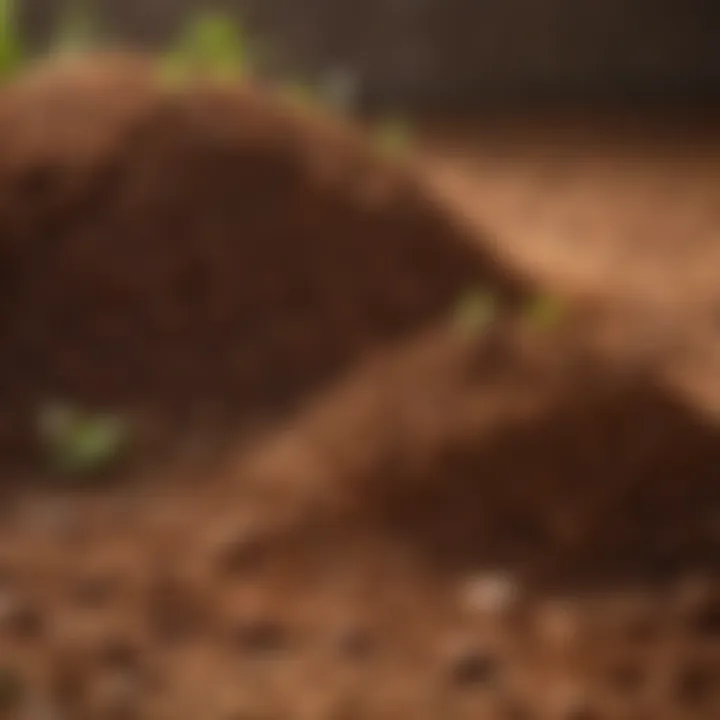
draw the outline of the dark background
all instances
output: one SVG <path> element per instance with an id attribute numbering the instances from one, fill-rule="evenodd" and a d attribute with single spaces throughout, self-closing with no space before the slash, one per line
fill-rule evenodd
<path id="1" fill-rule="evenodd" d="M 276 65 L 300 77 L 310 77 L 339 66 L 348 67 L 361 78 L 366 100 L 380 105 L 397 104 L 406 109 L 463 110 L 491 106 L 532 103 L 715 104 L 720 97 L 720 14 L 715 0 L 225 0 L 213 5 L 231 10 L 274 51 Z M 117 39 L 151 46 L 166 40 L 191 12 L 209 4 L 196 0 L 96 0 L 90 5 Z M 35 42 L 43 42 L 64 4 L 59 0 L 21 0 L 23 26 Z"/>

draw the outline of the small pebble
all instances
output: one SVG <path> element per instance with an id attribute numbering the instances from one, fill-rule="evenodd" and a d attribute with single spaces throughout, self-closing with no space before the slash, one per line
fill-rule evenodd
<path id="1" fill-rule="evenodd" d="M 477 576 L 468 580 L 461 589 L 460 593 L 462 605 L 469 611 L 497 615 L 512 609 L 519 599 L 519 585 L 511 576 L 500 573 L 494 573 Z"/>

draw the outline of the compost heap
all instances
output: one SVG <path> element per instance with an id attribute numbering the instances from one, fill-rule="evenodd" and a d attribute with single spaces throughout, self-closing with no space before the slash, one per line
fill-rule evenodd
<path id="1" fill-rule="evenodd" d="M 139 59 L 110 56 L 38 68 L 0 94 L 0 244 L 2 437 L 9 450 L 28 436 L 39 405 L 58 399 L 115 412 L 142 407 L 164 417 L 177 419 L 204 405 L 249 422 L 263 414 L 282 411 L 380 345 L 409 334 L 449 312 L 461 293 L 477 285 L 510 302 L 525 296 L 524 284 L 420 187 L 409 170 L 380 156 L 359 132 L 256 87 L 170 86 Z"/>

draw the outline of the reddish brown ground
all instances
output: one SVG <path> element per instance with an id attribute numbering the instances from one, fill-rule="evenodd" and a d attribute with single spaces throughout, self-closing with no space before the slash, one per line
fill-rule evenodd
<path id="1" fill-rule="evenodd" d="M 286 114 L 264 98 L 213 91 L 167 95 L 133 73 L 99 67 L 70 82 L 52 73 L 0 96 L 0 252 L 4 253 L 2 386 L 6 447 L 24 440 L 24 470 L 12 464 L 0 527 L 0 717 L 120 718 L 238 720 L 323 719 L 656 720 L 720 717 L 720 475 L 717 262 L 720 251 L 720 137 L 693 126 L 561 121 L 430 129 L 422 139 L 416 175 L 370 159 L 359 137 Z M 89 492 L 30 484 L 28 425 L 35 404 L 51 393 L 131 409 L 173 443 L 172 462 L 136 463 L 131 475 Z M 568 317 L 549 330 L 533 326 L 524 316 L 502 317 L 485 334 L 468 335 L 447 322 L 458 294 L 479 279 L 512 302 L 525 297 L 531 285 L 497 257 L 511 258 L 527 277 L 566 300 Z M 206 421 L 208 411 L 224 429 L 269 420 L 253 442 L 229 432 L 238 448 L 207 462 Z M 438 205 L 423 187 L 425 181 L 448 200 Z"/>

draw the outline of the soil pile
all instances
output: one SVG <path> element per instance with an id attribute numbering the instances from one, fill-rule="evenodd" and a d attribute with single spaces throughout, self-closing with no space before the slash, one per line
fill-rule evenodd
<path id="1" fill-rule="evenodd" d="M 719 446 L 716 430 L 649 374 L 609 366 L 574 333 L 541 333 L 503 323 L 480 339 L 437 331 L 364 366 L 222 482 L 199 484 L 189 491 L 81 495 L 77 506 L 57 505 L 58 495 L 35 493 L 24 509 L 7 510 L 0 528 L 0 653 L 4 659 L 5 705 L 22 717 L 51 711 L 64 717 L 233 718 L 503 718 L 717 718 L 720 586 L 707 569 L 718 571 L 717 537 L 708 521 L 718 504 L 717 474 Z M 600 580 L 600 589 L 583 587 L 584 579 Z"/>
<path id="2" fill-rule="evenodd" d="M 525 286 L 488 254 L 472 250 L 463 231 L 400 168 L 388 168 L 351 132 L 282 106 L 258 90 L 163 89 L 125 61 L 35 75 L 0 96 L 0 254 L 2 411 L 14 430 L 37 402 L 60 393 L 102 406 L 140 404 L 179 417 L 208 400 L 252 419 L 260 409 L 284 406 L 351 370 L 219 478 L 205 468 L 185 487 L 169 472 L 171 485 L 100 484 L 95 494 L 35 486 L 4 501 L 0 529 L 0 717 L 230 719 L 245 718 L 384 718 L 669 720 L 720 717 L 719 424 L 703 416 L 641 362 L 654 361 L 623 307 L 606 328 L 580 310 L 552 328 L 502 316 L 480 336 L 437 322 L 468 283 L 484 282 L 507 300 L 523 299 Z M 627 343 L 634 363 L 613 354 Z"/>
<path id="3" fill-rule="evenodd" d="M 304 418 L 250 460 L 247 472 L 280 508 L 284 501 L 297 507 L 298 525 L 291 532 L 314 535 L 324 522 L 328 532 L 358 532 L 399 542 L 432 565 L 455 570 L 486 564 L 511 565 L 540 578 L 618 575 L 657 579 L 695 568 L 717 567 L 720 556 L 720 434 L 716 425 L 648 369 L 605 358 L 572 327 L 545 332 L 502 322 L 484 337 L 472 340 L 447 331 L 434 332 L 370 365 L 317 404 Z"/>
<path id="4" fill-rule="evenodd" d="M 379 158 L 359 134 L 283 102 L 258 88 L 167 87 L 138 59 L 114 57 L 37 71 L 0 94 L 0 242 L 2 310 L 0 324 L 3 436 L 17 441 L 38 404 L 57 397 L 104 408 L 143 406 L 175 418 L 200 405 L 216 405 L 236 416 L 250 420 L 262 412 L 283 410 L 378 346 L 410 334 L 449 311 L 460 293 L 479 283 L 509 302 L 525 297 L 525 285 L 420 187 L 408 170 Z"/>

